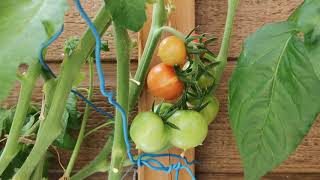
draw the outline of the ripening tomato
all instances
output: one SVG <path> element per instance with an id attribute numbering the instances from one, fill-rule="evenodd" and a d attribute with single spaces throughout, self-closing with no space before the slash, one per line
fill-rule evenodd
<path id="1" fill-rule="evenodd" d="M 182 81 L 180 81 L 174 70 L 174 68 L 165 64 L 161 63 L 152 68 L 149 73 L 147 77 L 147 86 L 150 93 L 154 96 L 162 98 L 166 100 L 172 100 L 178 98 L 183 93 L 184 85 Z"/>
<path id="2" fill-rule="evenodd" d="M 161 41 L 161 42 L 159 46 L 158 53 L 158 55 L 163 63 L 167 64 L 172 66 L 177 64 L 178 65 L 185 65 L 187 53 L 184 41 L 180 39 L 175 36 L 170 36 Z"/>
<path id="3" fill-rule="evenodd" d="M 214 96 L 208 96 L 204 98 L 204 103 L 208 103 L 208 105 L 203 109 L 200 112 L 206 120 L 208 124 L 208 125 L 215 120 L 216 117 L 219 111 L 219 104 L 220 106 L 218 99 Z M 199 100 L 192 100 L 191 103 L 192 105 L 196 105 L 196 103 L 200 103 Z"/>
<path id="4" fill-rule="evenodd" d="M 132 122 L 130 129 L 130 135 L 132 139 L 136 145 L 136 148 L 149 153 L 154 153 L 162 151 L 167 148 L 169 143 L 168 138 L 167 129 L 168 129 L 164 124 L 161 118 L 154 113 L 152 112 L 141 112 L 136 116 Z"/>
<path id="5" fill-rule="evenodd" d="M 168 131 L 169 135 L 169 140 L 171 144 L 175 146 L 184 150 L 185 150 L 201 145 L 207 135 L 208 131 L 208 126 L 206 121 L 201 114 L 195 111 L 189 110 L 177 110 L 168 120 L 168 121 L 178 127 L 179 129 L 170 128 Z"/>

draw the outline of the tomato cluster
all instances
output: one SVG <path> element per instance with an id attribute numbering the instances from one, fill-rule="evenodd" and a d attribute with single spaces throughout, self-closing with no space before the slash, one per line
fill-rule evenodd
<path id="1" fill-rule="evenodd" d="M 130 135 L 137 148 L 145 152 L 154 153 L 163 151 L 173 146 L 186 150 L 202 144 L 208 133 L 208 126 L 215 118 L 219 109 L 219 101 L 212 94 L 212 90 L 214 86 L 214 67 L 218 63 L 214 61 L 214 56 L 205 46 L 208 41 L 204 36 L 194 35 L 189 35 L 184 41 L 174 36 L 167 37 L 159 44 L 158 55 L 162 62 L 152 68 L 147 77 L 147 82 L 148 92 L 154 96 L 162 99 L 171 101 L 175 100 L 174 104 L 163 102 L 153 107 L 151 112 L 140 112 L 134 119 L 130 128 Z"/>

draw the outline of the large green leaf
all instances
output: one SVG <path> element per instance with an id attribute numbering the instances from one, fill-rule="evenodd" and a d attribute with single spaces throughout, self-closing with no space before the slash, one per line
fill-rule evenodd
<path id="1" fill-rule="evenodd" d="M 146 6 L 145 3 L 147 2 L 144 0 L 105 0 L 106 6 L 109 10 L 113 19 L 113 21 L 121 25 L 130 30 L 137 32 L 142 28 L 144 23 L 147 19 L 145 10 Z"/>
<path id="2" fill-rule="evenodd" d="M 33 61 L 38 60 L 38 54 L 41 43 L 45 42 L 50 36 L 60 28 L 63 23 L 64 14 L 67 9 L 67 5 L 66 0 L 0 0 L 0 58 L 0 101 L 2 101 L 8 94 L 16 79 L 16 71 L 19 65 L 24 63 L 29 64 Z"/>
<path id="3" fill-rule="evenodd" d="M 304 33 L 305 44 L 308 51 L 309 56 L 316 72 L 319 78 L 320 78 L 320 1 L 318 0 L 305 0 L 303 4 L 290 16 L 289 21 L 295 22 L 300 31 Z"/>
<path id="4" fill-rule="evenodd" d="M 320 81 L 317 77 L 310 60 L 303 42 L 298 38 L 295 23 L 284 22 L 282 23 L 276 23 L 265 26 L 250 36 L 245 42 L 244 47 L 236 68 L 229 83 L 229 107 L 230 121 L 237 143 L 244 166 L 245 178 L 251 180 L 258 179 L 269 171 L 276 167 L 290 155 L 296 148 L 308 131 L 315 120 L 320 108 Z"/>

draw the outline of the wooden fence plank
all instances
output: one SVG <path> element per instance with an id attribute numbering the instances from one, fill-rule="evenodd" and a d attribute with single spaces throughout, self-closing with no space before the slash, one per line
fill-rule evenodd
<path id="1" fill-rule="evenodd" d="M 240 0 L 240 2 L 236 18 L 230 53 L 230 57 L 237 57 L 241 49 L 241 45 L 245 37 L 256 30 L 256 29 L 264 24 L 276 21 L 285 20 L 288 16 L 303 0 Z M 227 0 L 195 0 L 196 4 L 195 9 L 196 7 L 196 25 L 200 25 L 199 32 L 207 32 L 212 34 L 218 38 L 216 45 L 211 47 L 216 53 L 221 42 L 221 36 L 223 32 L 227 7 Z M 79 36 L 84 32 L 87 27 L 85 23 L 80 17 L 73 5 L 72 0 L 68 0 L 70 5 L 70 9 L 65 17 L 65 31 L 60 39 L 50 47 L 48 53 L 48 60 L 54 61 L 58 61 L 62 59 L 63 47 L 63 43 L 65 39 L 71 36 Z M 95 12 L 99 9 L 102 0 L 86 0 L 82 2 L 90 17 L 94 17 Z M 109 40 L 111 51 L 103 55 L 104 59 L 115 59 L 113 37 L 105 35 L 103 39 Z M 132 59 L 137 59 L 138 55 L 137 48 L 133 52 Z M 129 33 L 134 40 L 137 40 L 137 33 Z M 183 7 L 181 8 L 177 8 L 177 11 L 182 11 L 187 13 Z M 191 17 L 184 17 L 184 19 L 193 18 Z M 183 2 L 188 2 L 188 0 Z"/>
<path id="2" fill-rule="evenodd" d="M 286 20 L 291 12 L 301 3 L 304 1 L 302 0 L 240 0 L 238 9 L 235 20 L 233 37 L 232 38 L 230 53 L 230 57 L 238 57 L 239 53 L 241 49 L 243 40 L 250 34 L 263 25 L 267 23 L 278 21 Z M 196 25 L 200 25 L 199 32 L 204 33 L 210 33 L 218 38 L 217 43 L 212 47 L 216 53 L 219 49 L 224 27 L 226 15 L 227 7 L 227 0 L 196 0 Z"/>
<path id="3" fill-rule="evenodd" d="M 74 5 L 72 0 L 67 0 L 70 7 L 69 11 L 65 14 L 65 29 L 62 35 L 49 47 L 47 57 L 46 59 L 49 61 L 61 61 L 63 58 L 63 47 L 65 40 L 71 37 L 76 37 L 74 36 L 80 37 L 84 33 L 87 28 L 85 21 L 81 18 Z M 98 10 L 101 6 L 103 0 L 81 0 L 82 4 L 87 13 L 88 13 L 89 17 L 93 18 Z M 102 57 L 104 60 L 115 59 L 115 51 L 114 38 L 111 34 L 112 28 L 109 29 L 103 38 L 104 41 L 108 41 L 109 45 L 110 51 L 106 53 L 102 53 Z M 137 33 L 130 32 L 130 36 L 135 42 L 137 39 Z M 132 59 L 137 59 L 137 47 L 132 52 Z"/>

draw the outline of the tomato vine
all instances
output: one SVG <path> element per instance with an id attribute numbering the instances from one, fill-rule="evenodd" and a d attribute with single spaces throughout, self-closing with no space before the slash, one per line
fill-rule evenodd
<path id="1" fill-rule="evenodd" d="M 20 158 L 19 153 L 24 145 L 28 146 L 28 154 L 13 176 L 15 180 L 42 178 L 46 164 L 48 149 L 58 147 L 74 149 L 63 178 L 82 179 L 96 172 L 102 172 L 109 171 L 109 179 L 120 179 L 122 175 L 122 168 L 134 164 L 140 166 L 147 166 L 155 170 L 169 172 L 177 169 L 176 179 L 179 175 L 179 170 L 184 169 L 194 178 L 189 167 L 194 163 L 179 155 L 171 154 L 155 154 L 143 153 L 136 157 L 132 155 L 127 135 L 127 120 L 126 116 L 134 107 L 144 85 L 150 63 L 163 31 L 171 32 L 176 39 L 183 40 L 185 44 L 180 43 L 181 48 L 185 45 L 185 50 L 188 57 L 189 65 L 185 70 L 171 62 L 170 67 L 184 85 L 184 92 L 179 100 L 161 117 L 167 121 L 163 127 L 170 126 L 170 143 L 164 143 L 177 146 L 185 150 L 201 144 L 206 135 L 209 122 L 201 113 L 213 100 L 206 102 L 203 97 L 200 102 L 190 102 L 192 107 L 188 103 L 188 97 L 201 97 L 211 94 L 219 82 L 227 60 L 227 55 L 235 12 L 239 0 L 229 0 L 229 5 L 225 32 L 220 53 L 216 58 L 205 46 L 213 39 L 203 40 L 205 35 L 194 36 L 184 35 L 171 27 L 165 26 L 167 21 L 167 14 L 164 1 L 160 0 L 154 2 L 153 9 L 152 23 L 148 38 L 136 73 L 132 82 L 129 78 L 130 55 L 132 46 L 127 30 L 140 31 L 146 19 L 145 8 L 145 0 L 127 1 L 120 1 L 114 0 L 106 1 L 99 11 L 93 25 L 84 12 L 78 0 L 74 0 L 79 11 L 90 27 L 80 39 L 73 39 L 71 44 L 67 44 L 64 58 L 59 75 L 55 77 L 48 67 L 42 63 L 42 69 L 34 52 L 28 53 L 28 59 L 34 59 L 33 63 L 28 62 L 28 72 L 24 74 L 18 74 L 21 84 L 20 94 L 8 139 L 0 158 L 0 175 L 4 172 L 16 156 Z M 95 46 L 96 42 L 95 57 L 99 76 L 101 93 L 105 96 L 109 103 L 116 107 L 116 114 L 114 120 L 114 132 L 109 138 L 102 150 L 91 163 L 74 175 L 71 174 L 82 143 L 86 135 L 85 131 L 91 105 L 96 111 L 108 116 L 106 112 L 95 107 L 90 101 L 93 95 L 93 64 L 91 56 Z M 112 96 L 112 92 L 106 92 L 104 78 L 101 72 L 100 55 L 100 38 L 111 24 L 113 24 L 116 47 L 117 71 L 117 84 L 116 101 Z M 37 38 L 37 43 L 26 42 L 33 45 L 37 44 L 37 49 L 40 53 L 39 57 L 41 61 L 43 54 L 40 41 L 45 41 L 56 33 L 63 23 L 61 18 L 65 12 L 66 6 L 64 0 L 59 0 L 58 7 L 60 20 L 45 21 L 36 13 L 32 13 L 37 15 L 33 20 L 34 25 L 30 29 L 37 27 L 43 31 L 42 36 Z M 43 89 L 44 95 L 42 106 L 38 113 L 37 121 L 28 119 L 28 111 L 36 80 L 40 79 L 40 73 L 45 81 Z M 80 69 L 88 59 L 90 70 L 90 86 L 88 90 L 88 99 L 84 98 L 79 92 L 73 89 L 78 80 Z M 78 128 L 80 122 L 76 108 L 76 95 L 87 103 L 81 124 L 77 141 L 73 140 L 71 136 L 67 133 L 67 129 Z M 186 117 L 190 123 L 200 121 L 198 139 L 188 145 L 186 138 L 181 145 L 181 137 L 192 134 L 194 128 L 191 124 L 187 126 L 182 126 Z M 180 159 L 184 162 L 165 166 L 155 157 L 171 157 Z M 202 83 L 201 87 L 196 83 L 202 76 L 216 82 L 208 85 L 205 79 Z M 28 135 L 34 133 L 32 138 L 22 137 L 20 132 L 27 128 Z M 193 75 L 196 79 L 189 78 L 192 68 L 196 69 Z M 203 58 L 212 63 L 202 63 Z M 179 60 L 184 62 L 185 58 L 184 54 Z M 15 65 L 19 65 L 23 62 L 18 60 Z M 110 162 L 105 161 L 110 154 Z M 184 113 L 189 114 L 191 118 L 187 118 Z M 0 94 L 1 99 L 6 92 Z M 49 5 L 52 0 L 46 0 Z M 50 10 L 51 16 L 55 10 Z M 4 53 L 4 57 L 11 56 Z M 70 91 L 76 94 L 71 96 Z M 93 129 L 89 134 L 97 130 Z M 129 160 L 125 158 L 127 153 Z"/>

